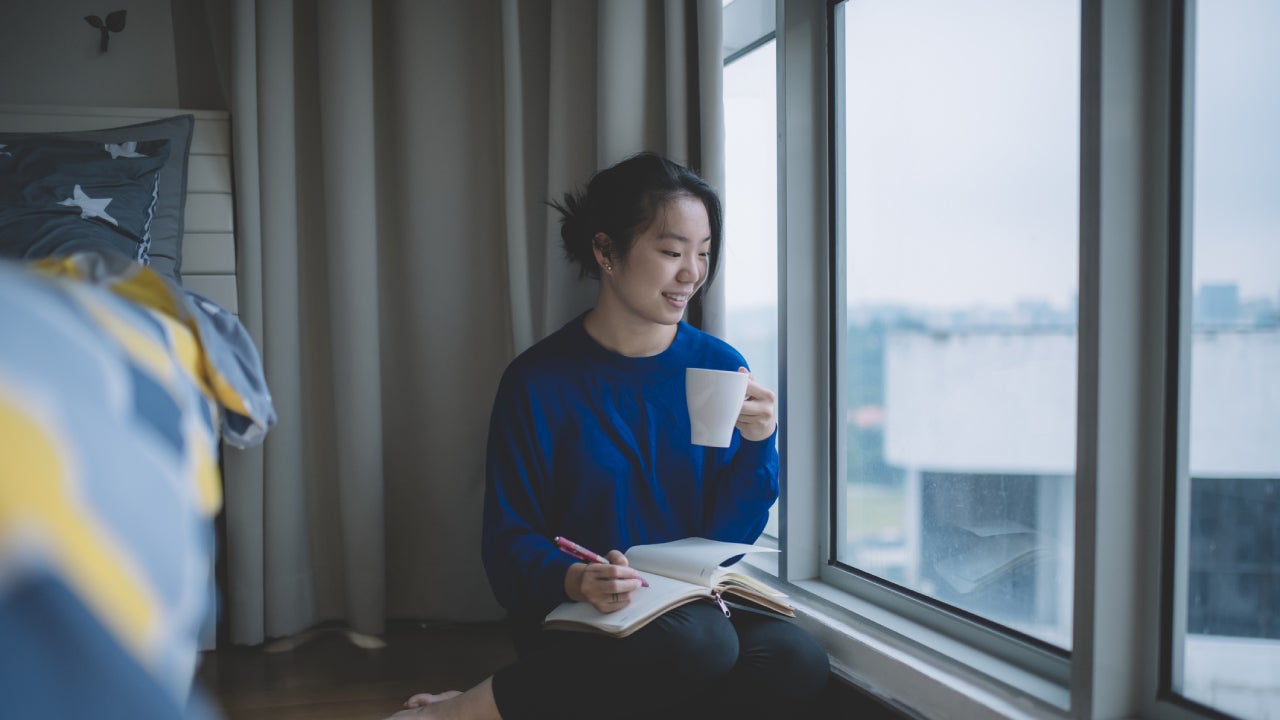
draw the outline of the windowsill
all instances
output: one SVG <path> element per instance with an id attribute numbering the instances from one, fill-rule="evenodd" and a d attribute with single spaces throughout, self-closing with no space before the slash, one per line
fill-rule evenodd
<path id="1" fill-rule="evenodd" d="M 1068 717 L 1068 689 L 903 618 L 818 580 L 779 584 L 797 610 L 798 622 L 815 636 L 829 651 L 833 672 L 845 680 L 907 714 L 920 717 L 945 717 L 959 720 L 997 718 L 1015 719 Z M 749 556 L 752 573 L 778 586 L 776 555 Z"/>

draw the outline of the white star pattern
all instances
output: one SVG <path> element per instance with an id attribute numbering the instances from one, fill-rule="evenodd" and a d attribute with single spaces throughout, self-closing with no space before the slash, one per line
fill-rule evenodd
<path id="1" fill-rule="evenodd" d="M 129 141 L 121 144 L 105 144 L 104 147 L 106 151 L 110 153 L 113 159 L 124 157 L 132 158 L 137 157 L 146 157 L 143 154 L 136 152 L 137 141 Z"/>
<path id="2" fill-rule="evenodd" d="M 78 206 L 81 210 L 81 219 L 88 219 L 98 217 L 104 219 L 118 227 L 119 223 L 105 212 L 106 206 L 112 202 L 112 198 L 91 198 L 84 193 L 77 183 L 73 191 L 73 197 L 59 202 L 58 204 L 66 206 Z"/>

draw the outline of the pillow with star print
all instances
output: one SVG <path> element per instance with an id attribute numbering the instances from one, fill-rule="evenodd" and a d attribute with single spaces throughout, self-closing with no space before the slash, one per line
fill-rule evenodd
<path id="1" fill-rule="evenodd" d="M 63 255 L 82 250 L 113 251 L 146 265 L 156 207 L 159 172 L 169 155 L 168 140 L 128 141 L 113 143 L 42 139 L 0 143 L 0 257 L 33 258 Z"/>
<path id="2" fill-rule="evenodd" d="M 0 132 L 0 144 L 13 144 L 29 140 L 58 140 L 91 141 L 105 144 L 165 140 L 170 142 L 168 159 L 159 174 L 159 193 L 153 222 L 148 253 L 150 267 L 181 284 L 182 247 L 185 229 L 185 209 L 187 197 L 187 170 L 195 120 L 193 114 L 182 114 L 130 125 L 107 128 L 46 133 L 18 132 Z"/>

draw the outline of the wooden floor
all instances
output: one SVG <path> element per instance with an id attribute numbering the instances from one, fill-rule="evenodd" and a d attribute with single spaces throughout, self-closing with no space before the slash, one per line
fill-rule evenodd
<path id="1" fill-rule="evenodd" d="M 227 720 L 380 720 L 399 710 L 403 701 L 414 693 L 469 688 L 515 658 L 505 627 L 500 624 L 447 625 L 449 624 L 388 623 L 384 648 L 373 650 L 357 648 L 339 628 L 325 629 L 304 636 L 295 647 L 270 653 L 263 648 L 227 647 L 203 654 L 197 682 Z M 818 706 L 797 720 L 904 720 L 904 714 L 844 683 L 832 680 Z"/>
<path id="2" fill-rule="evenodd" d="M 457 625 L 427 625 L 401 622 L 388 624 L 384 648 L 369 651 L 355 646 L 340 629 L 320 630 L 291 650 L 268 652 L 262 648 L 228 647 L 204 653 L 197 680 L 228 720 L 378 720 L 398 711 L 402 702 L 415 692 L 436 692 L 469 688 L 515 657 L 504 627 L 498 624 Z"/>

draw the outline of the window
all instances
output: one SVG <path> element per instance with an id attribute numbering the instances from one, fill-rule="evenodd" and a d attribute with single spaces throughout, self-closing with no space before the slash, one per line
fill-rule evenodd
<path id="1" fill-rule="evenodd" d="M 834 290 L 838 311 L 835 417 L 837 442 L 833 547 L 838 565 L 922 599 L 1063 649 L 1071 648 L 1078 269 L 1079 5 L 1075 0 L 954 2 L 949 0 L 841 3 L 835 13 L 836 252 L 844 272 Z"/>
<path id="2" fill-rule="evenodd" d="M 725 284 L 726 306 L 726 340 L 743 354 L 758 382 L 779 393 L 777 194 L 777 143 L 776 57 L 773 36 L 774 3 L 748 0 L 734 0 L 725 7 L 726 40 L 723 88 L 726 144 L 725 221 L 725 251 L 721 281 Z M 777 509 L 776 504 L 764 533 L 769 536 L 777 536 Z"/>
<path id="3" fill-rule="evenodd" d="M 1176 525 L 1180 575 L 1175 581 L 1179 610 L 1173 617 L 1173 686 L 1183 697 L 1241 718 L 1280 718 L 1280 377 L 1280 161 L 1280 84 L 1280 46 L 1273 41 L 1280 31 L 1280 5 L 1266 0 L 1243 2 L 1201 2 L 1193 4 L 1185 60 L 1190 114 L 1183 137 L 1191 162 L 1181 181 L 1190 188 L 1183 257 L 1190 265 L 1189 324 L 1182 323 L 1181 340 L 1189 366 L 1180 400 L 1186 411 L 1184 462 L 1175 490 L 1186 509 Z"/>
<path id="4" fill-rule="evenodd" d="M 777 577 L 831 653 L 835 671 L 923 717 L 1137 717 L 1176 720 L 1280 718 L 1280 293 L 1280 49 L 1280 7 L 1270 0 L 1139 3 L 1096 0 L 789 0 L 776 6 L 778 283 L 777 312 L 784 479 Z M 727 154 L 757 156 L 760 148 L 739 145 Z"/>

